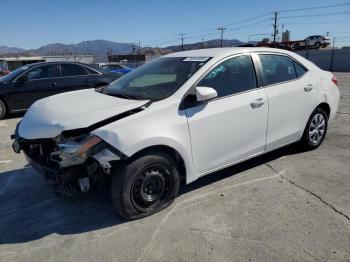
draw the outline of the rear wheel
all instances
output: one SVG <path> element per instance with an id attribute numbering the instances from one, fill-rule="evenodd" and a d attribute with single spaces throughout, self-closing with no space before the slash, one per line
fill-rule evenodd
<path id="1" fill-rule="evenodd" d="M 320 42 L 316 42 L 315 44 L 315 48 L 318 49 L 321 47 L 321 43 Z"/>
<path id="2" fill-rule="evenodd" d="M 294 47 L 295 50 L 299 50 L 300 48 L 300 44 L 299 43 L 295 43 L 293 47 Z"/>
<path id="3" fill-rule="evenodd" d="M 7 112 L 7 109 L 5 104 L 0 98 L 0 120 L 4 118 Z"/>
<path id="4" fill-rule="evenodd" d="M 142 156 L 128 163 L 123 167 L 119 168 L 114 171 L 114 176 L 112 180 L 111 191 L 112 201 L 119 215 L 128 219 L 136 219 L 148 216 L 161 210 L 169 206 L 174 200 L 178 193 L 180 182 L 180 177 L 176 163 L 172 158 L 163 153 L 155 152 L 150 154 Z"/>
<path id="5" fill-rule="evenodd" d="M 303 136 L 300 142 L 303 147 L 307 149 L 314 149 L 318 147 L 323 141 L 325 137 L 327 132 L 328 122 L 328 118 L 327 114 L 324 110 L 320 108 L 316 108 L 312 114 L 311 115 L 305 128 Z"/>

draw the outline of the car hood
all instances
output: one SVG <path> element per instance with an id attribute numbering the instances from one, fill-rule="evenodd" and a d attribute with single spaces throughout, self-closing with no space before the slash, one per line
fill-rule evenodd
<path id="1" fill-rule="evenodd" d="M 24 116 L 19 126 L 18 131 L 19 136 L 25 139 L 35 139 L 52 138 L 62 133 L 62 131 L 71 130 L 88 127 L 94 124 L 136 108 L 143 106 L 149 101 L 145 100 L 132 100 L 119 98 L 110 96 L 97 92 L 93 89 L 88 89 L 72 92 L 64 93 L 39 100 L 31 106 Z"/>

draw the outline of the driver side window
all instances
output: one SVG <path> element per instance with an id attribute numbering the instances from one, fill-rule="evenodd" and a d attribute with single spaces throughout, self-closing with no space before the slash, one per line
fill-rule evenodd
<path id="1" fill-rule="evenodd" d="M 223 62 L 210 71 L 198 84 L 197 86 L 201 86 L 210 87 L 216 90 L 219 97 L 223 97 L 257 88 L 257 84 L 254 66 L 252 61 L 250 55 L 243 55 L 241 56 L 235 57 L 227 60 Z"/>

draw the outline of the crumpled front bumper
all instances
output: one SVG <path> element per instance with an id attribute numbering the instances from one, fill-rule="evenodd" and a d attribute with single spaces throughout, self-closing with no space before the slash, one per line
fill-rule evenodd
<path id="1" fill-rule="evenodd" d="M 91 175 L 90 170 L 96 168 L 90 168 L 89 165 L 100 166 L 106 174 L 110 174 L 111 165 L 110 162 L 118 160 L 122 160 L 127 158 L 125 155 L 107 143 L 103 141 L 96 145 L 90 150 L 89 154 L 84 162 L 74 161 L 68 161 L 69 165 L 64 165 L 68 162 L 63 163 L 63 157 L 68 158 L 69 154 L 61 155 L 55 138 L 49 139 L 38 139 L 30 140 L 20 137 L 18 131 L 20 123 L 16 126 L 15 132 L 10 138 L 14 140 L 12 146 L 14 152 L 18 153 L 23 152 L 29 164 L 47 179 L 52 180 L 58 180 L 65 179 L 73 180 L 77 178 L 77 173 L 79 173 L 78 177 Z M 72 159 L 77 159 L 72 153 Z"/>
<path id="2" fill-rule="evenodd" d="M 28 154 L 25 149 L 29 146 L 28 145 L 37 143 L 37 144 L 45 142 L 43 140 L 39 141 L 41 140 L 33 141 L 27 140 L 19 136 L 18 131 L 18 130 L 20 123 L 18 123 L 16 127 L 15 132 L 10 138 L 14 140 L 12 146 L 14 152 L 17 153 L 21 153 L 22 150 L 29 165 L 31 165 L 37 172 L 43 176 L 48 180 L 56 180 L 56 175 L 59 171 L 59 169 L 55 167 L 50 167 L 46 166 L 41 163 L 40 163 Z"/>

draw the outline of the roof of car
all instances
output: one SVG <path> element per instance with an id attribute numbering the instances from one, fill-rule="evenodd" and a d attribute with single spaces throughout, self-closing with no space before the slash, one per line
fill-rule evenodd
<path id="1" fill-rule="evenodd" d="M 285 50 L 273 48 L 255 47 L 228 47 L 226 48 L 216 48 L 200 49 L 187 51 L 177 52 L 166 55 L 166 57 L 195 57 L 200 56 L 215 57 L 235 54 L 249 52 L 275 52 L 279 53 L 290 54 L 290 52 Z"/>
<path id="2" fill-rule="evenodd" d="M 36 66 L 39 65 L 51 64 L 64 63 L 77 64 L 84 65 L 88 65 L 83 63 L 71 61 L 51 61 L 49 62 L 39 62 L 26 64 L 25 66 L 30 67 Z"/>

